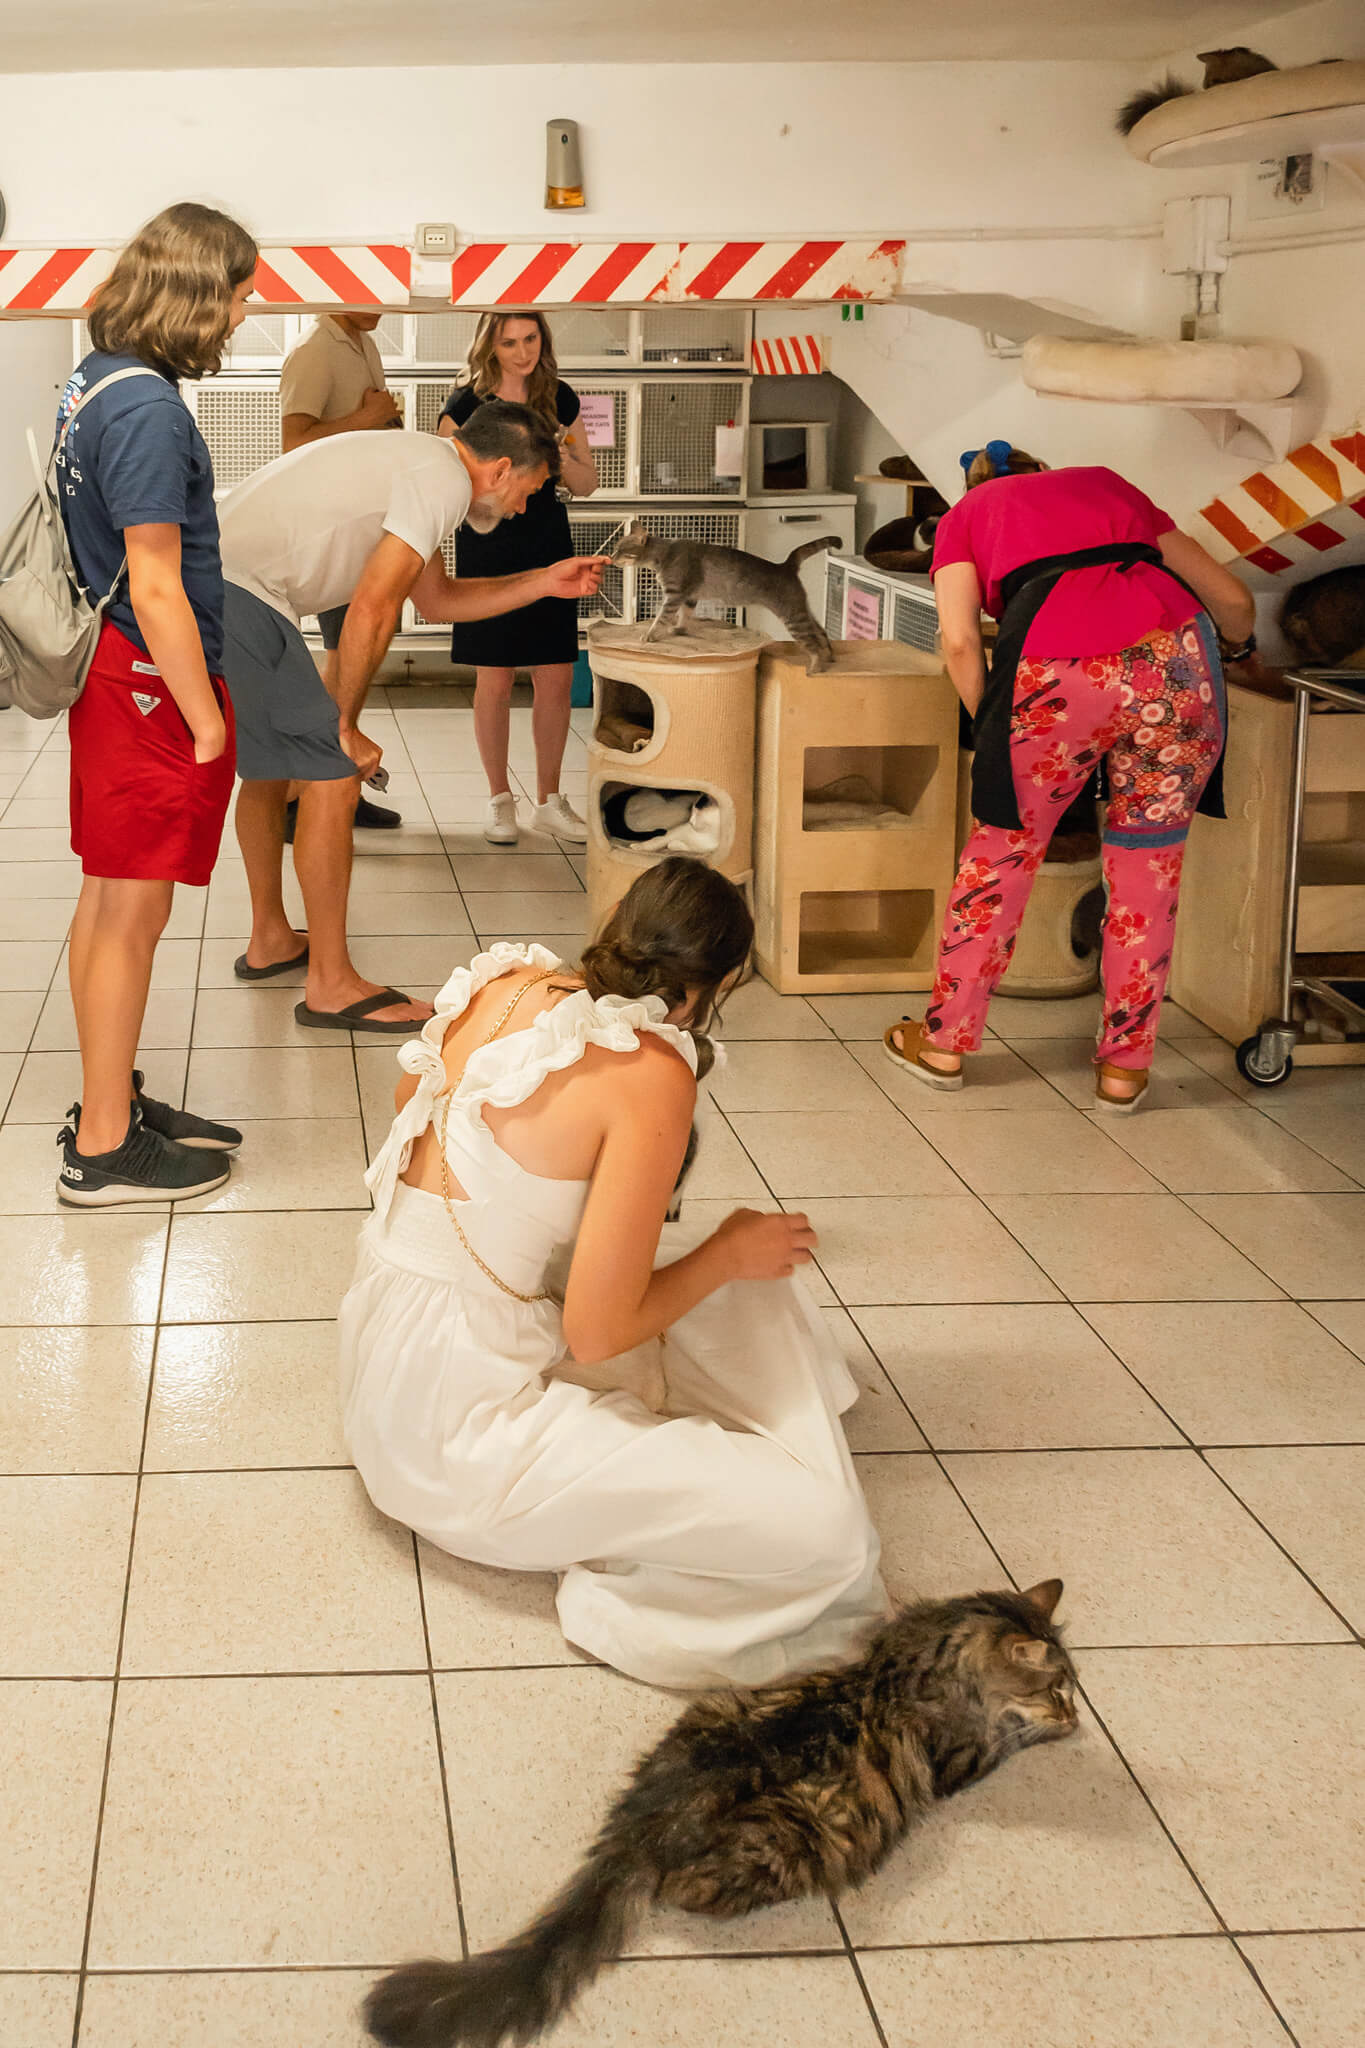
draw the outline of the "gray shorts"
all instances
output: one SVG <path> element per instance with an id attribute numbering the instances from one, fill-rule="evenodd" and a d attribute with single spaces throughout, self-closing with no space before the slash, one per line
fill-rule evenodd
<path id="1" fill-rule="evenodd" d="M 358 770 L 338 744 L 338 707 L 323 683 L 307 644 L 294 624 L 258 597 L 229 582 L 225 586 L 223 669 L 236 720 L 238 774 L 246 781 L 320 781 L 354 777 Z"/>

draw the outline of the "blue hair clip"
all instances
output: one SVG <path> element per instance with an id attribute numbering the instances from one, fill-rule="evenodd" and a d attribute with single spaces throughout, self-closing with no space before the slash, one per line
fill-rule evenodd
<path id="1" fill-rule="evenodd" d="M 980 454 L 984 452 L 990 461 L 993 473 L 997 477 L 1008 474 L 1010 457 L 1013 452 L 1013 445 L 1004 439 L 995 439 L 986 444 L 984 450 L 965 450 L 959 457 L 960 465 L 964 472 L 968 472 Z"/>

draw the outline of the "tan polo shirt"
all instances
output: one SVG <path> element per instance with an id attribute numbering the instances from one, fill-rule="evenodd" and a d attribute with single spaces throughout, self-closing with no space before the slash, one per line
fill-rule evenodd
<path id="1" fill-rule="evenodd" d="M 327 424 L 350 415 L 358 408 L 369 388 L 386 389 L 385 372 L 372 334 L 353 335 L 339 325 L 334 316 L 320 315 L 313 328 L 291 350 L 282 367 L 280 389 L 280 418 L 302 413 Z"/>

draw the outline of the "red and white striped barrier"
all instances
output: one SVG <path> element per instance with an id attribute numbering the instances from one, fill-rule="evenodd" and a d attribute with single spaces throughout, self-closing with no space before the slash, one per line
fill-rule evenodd
<path id="1" fill-rule="evenodd" d="M 849 300 L 889 299 L 897 290 L 903 241 L 648 243 L 471 244 L 457 250 L 452 266 L 451 303 L 473 307 L 550 305 L 680 303 L 718 301 Z"/>
<path id="2" fill-rule="evenodd" d="M 1189 531 L 1221 562 L 1241 560 L 1273 577 L 1316 564 L 1350 542 L 1365 542 L 1365 431 L 1357 429 L 1343 435 L 1319 437 L 1292 451 L 1283 463 L 1253 472 L 1205 507 L 1190 522 Z"/>
<path id="3" fill-rule="evenodd" d="M 331 305 L 407 307 L 413 258 L 408 248 L 389 245 L 337 246 L 279 246 L 262 249 L 252 304 L 259 308 Z M 0 313 L 80 314 L 114 265 L 116 250 L 87 248 L 56 250 L 0 250 Z"/>
<path id="4" fill-rule="evenodd" d="M 450 268 L 449 303 L 469 307 L 793 301 L 828 302 L 892 299 L 898 287 L 903 241 L 860 241 L 635 243 L 471 243 L 457 250 Z M 407 307 L 412 285 L 412 251 L 396 245 L 287 246 L 263 248 L 254 302 L 261 309 L 335 305 Z M 80 314 L 113 265 L 114 250 L 86 249 L 0 249 L 0 314 Z"/>
<path id="5" fill-rule="evenodd" d="M 820 374 L 826 366 L 828 355 L 828 342 L 822 338 L 811 335 L 789 336 L 755 339 L 751 346 L 751 368 L 756 375 L 787 375 Z"/>

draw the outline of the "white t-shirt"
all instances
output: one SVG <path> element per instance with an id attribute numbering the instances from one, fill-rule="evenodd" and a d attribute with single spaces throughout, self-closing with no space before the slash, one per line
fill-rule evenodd
<path id="1" fill-rule="evenodd" d="M 348 603 L 370 557 L 385 532 L 394 534 L 427 562 L 468 513 L 473 493 L 468 474 L 452 442 L 412 431 L 342 433 L 303 446 L 267 464 L 228 494 L 218 507 L 224 577 L 295 621 Z"/>

